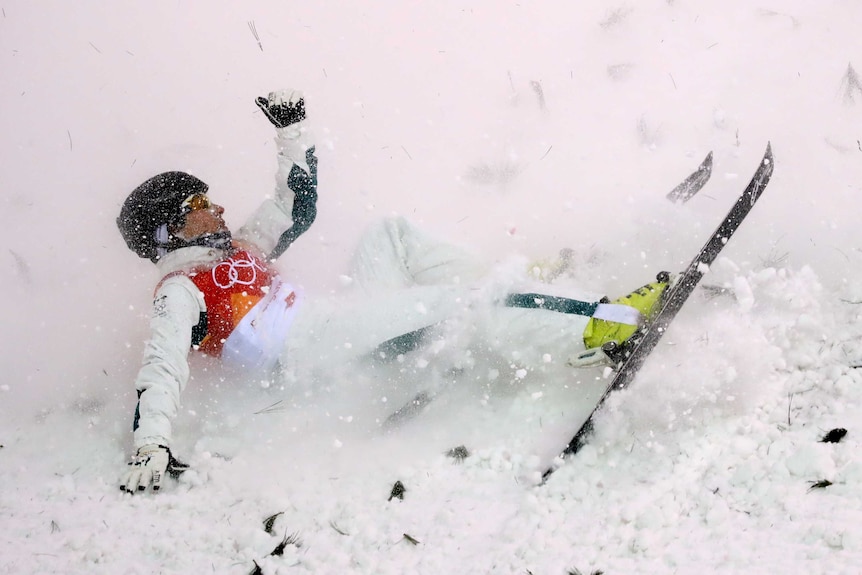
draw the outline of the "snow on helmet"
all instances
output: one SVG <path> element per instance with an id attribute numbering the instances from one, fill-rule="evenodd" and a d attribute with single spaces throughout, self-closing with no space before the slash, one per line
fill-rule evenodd
<path id="1" fill-rule="evenodd" d="M 187 198 L 195 193 L 206 194 L 208 185 L 191 174 L 178 171 L 171 171 L 159 174 L 147 180 L 135 189 L 125 200 L 117 220 L 119 230 L 129 248 L 140 257 L 150 259 L 154 262 L 158 260 L 156 237 L 156 230 L 164 224 L 170 223 L 181 215 L 181 204 Z"/>

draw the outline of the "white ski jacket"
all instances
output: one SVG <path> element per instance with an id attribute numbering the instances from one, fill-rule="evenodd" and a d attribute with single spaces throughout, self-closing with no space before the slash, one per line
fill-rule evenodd
<path id="1" fill-rule="evenodd" d="M 188 356 L 192 340 L 192 330 L 200 323 L 206 308 L 203 294 L 184 272 L 213 265 L 225 258 L 225 251 L 213 248 L 193 246 L 172 251 L 159 260 L 156 265 L 163 280 L 155 293 L 150 322 L 150 337 L 145 346 L 142 364 L 134 383 L 139 396 L 134 425 L 134 444 L 136 448 L 149 444 L 171 446 L 171 422 L 176 416 L 180 403 L 180 396 L 189 379 Z M 263 254 L 269 254 L 276 246 L 282 233 L 294 224 L 293 215 L 295 194 L 288 184 L 288 177 L 295 164 L 306 173 L 310 173 L 307 153 L 312 146 L 308 132 L 301 122 L 277 131 L 278 165 L 277 183 L 274 196 L 264 201 L 234 236 L 235 243 L 247 246 Z"/>

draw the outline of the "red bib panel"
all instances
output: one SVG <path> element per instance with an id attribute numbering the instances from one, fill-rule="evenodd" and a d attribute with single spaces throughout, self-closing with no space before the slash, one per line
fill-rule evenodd
<path id="1" fill-rule="evenodd" d="M 208 355 L 220 357 L 225 341 L 240 321 L 258 301 L 265 296 L 277 273 L 269 268 L 263 260 L 245 250 L 240 250 L 208 269 L 189 271 L 188 276 L 203 294 L 207 310 L 207 334 L 201 342 L 199 349 Z"/>

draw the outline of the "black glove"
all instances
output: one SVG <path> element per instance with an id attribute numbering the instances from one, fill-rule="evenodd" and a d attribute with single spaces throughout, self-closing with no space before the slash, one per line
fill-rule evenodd
<path id="1" fill-rule="evenodd" d="M 304 100 L 302 92 L 297 90 L 280 90 L 282 91 L 271 92 L 267 98 L 261 97 L 256 98 L 255 102 L 275 127 L 279 128 L 283 128 L 304 120 L 306 116 Z"/>

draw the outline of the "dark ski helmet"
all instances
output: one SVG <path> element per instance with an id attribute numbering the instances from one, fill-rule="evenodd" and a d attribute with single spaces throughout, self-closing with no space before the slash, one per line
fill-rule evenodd
<path id="1" fill-rule="evenodd" d="M 119 230 L 129 248 L 139 256 L 156 262 L 158 258 L 155 234 L 158 228 L 177 219 L 181 214 L 182 201 L 195 193 L 206 194 L 208 190 L 208 185 L 191 174 L 178 171 L 172 171 L 159 174 L 147 180 L 135 189 L 124 202 L 117 220 Z"/>

